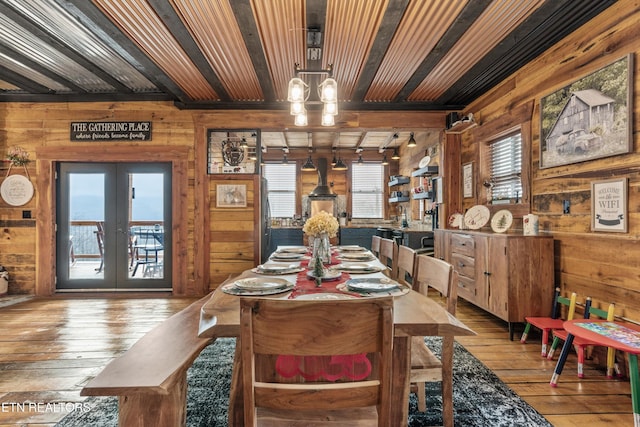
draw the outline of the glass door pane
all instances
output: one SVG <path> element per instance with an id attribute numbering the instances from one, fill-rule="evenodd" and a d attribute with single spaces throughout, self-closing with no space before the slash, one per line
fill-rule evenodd
<path id="1" fill-rule="evenodd" d="M 171 235 L 164 230 L 171 230 L 171 165 L 167 163 L 156 164 L 144 163 L 66 163 L 59 166 L 57 229 L 57 289 L 154 289 L 165 290 L 171 287 Z"/>

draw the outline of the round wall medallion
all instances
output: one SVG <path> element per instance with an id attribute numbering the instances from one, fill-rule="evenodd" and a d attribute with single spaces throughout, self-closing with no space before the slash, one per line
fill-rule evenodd
<path id="1" fill-rule="evenodd" d="M 6 177 L 0 186 L 0 194 L 7 204 L 14 206 L 21 206 L 30 201 L 34 193 L 33 185 L 29 179 L 22 175 L 13 175 Z"/>

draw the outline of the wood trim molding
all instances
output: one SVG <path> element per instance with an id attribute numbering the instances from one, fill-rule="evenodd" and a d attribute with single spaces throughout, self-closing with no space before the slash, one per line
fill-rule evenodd
<path id="1" fill-rule="evenodd" d="M 187 279 L 188 267 L 187 250 L 188 226 L 188 206 L 186 202 L 188 191 L 188 161 L 189 147 L 171 146 L 150 146 L 75 145 L 64 147 L 41 147 L 36 150 L 36 191 L 37 197 L 36 220 L 37 259 L 35 296 L 47 296 L 55 294 L 56 260 L 55 226 L 56 222 L 56 198 L 55 169 L 58 162 L 74 161 L 91 162 L 172 162 L 172 218 L 173 222 L 172 237 L 173 246 L 172 291 L 174 295 L 199 295 L 203 292 L 198 286 Z"/>

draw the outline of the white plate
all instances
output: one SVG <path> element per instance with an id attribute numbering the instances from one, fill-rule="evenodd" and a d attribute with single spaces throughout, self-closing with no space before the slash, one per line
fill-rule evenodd
<path id="1" fill-rule="evenodd" d="M 513 221 L 513 217 L 510 211 L 505 209 L 499 211 L 494 214 L 491 220 L 491 227 L 494 232 L 500 233 L 504 232 L 510 228 Z"/>
<path id="2" fill-rule="evenodd" d="M 419 163 L 419 168 L 423 168 L 429 165 L 429 164 L 431 160 L 430 156 L 426 156 L 422 158 Z"/>
<path id="3" fill-rule="evenodd" d="M 462 226 L 463 216 L 461 213 L 454 213 L 449 216 L 448 222 L 449 226 L 454 227 L 460 228 Z"/>
<path id="4" fill-rule="evenodd" d="M 296 297 L 293 299 L 302 300 L 333 300 L 348 299 L 352 299 L 357 298 L 356 296 L 343 293 L 313 293 L 311 294 L 304 294 Z"/>
<path id="5" fill-rule="evenodd" d="M 342 252 L 362 252 L 367 250 L 367 249 L 357 245 L 348 245 L 344 246 L 338 246 L 337 249 Z"/>
<path id="6" fill-rule="evenodd" d="M 30 201 L 34 193 L 34 189 L 33 185 L 29 179 L 22 175 L 12 175 L 7 177 L 6 177 L 0 186 L 0 194 L 7 204 L 14 206 L 21 206 Z"/>
<path id="7" fill-rule="evenodd" d="M 261 289 L 251 290 L 239 288 L 235 286 L 235 283 L 229 283 L 222 286 L 222 291 L 227 294 L 247 296 L 254 296 L 269 295 L 287 292 L 294 288 L 294 284 L 290 283 L 283 287 L 267 289 Z"/>
<path id="8" fill-rule="evenodd" d="M 284 248 L 280 249 L 275 253 L 286 253 L 305 254 L 308 250 L 308 248 L 301 246 L 300 247 L 296 247 Z"/>
<path id="9" fill-rule="evenodd" d="M 281 275 L 297 273 L 305 269 L 295 264 L 288 264 L 270 263 L 268 264 L 260 265 L 250 270 L 256 274 L 271 275 Z"/>
<path id="10" fill-rule="evenodd" d="M 354 274 L 367 274 L 379 272 L 384 270 L 384 268 L 375 265 L 371 265 L 366 263 L 343 263 L 333 267 L 334 269 L 343 271 Z"/>
<path id="11" fill-rule="evenodd" d="M 375 258 L 372 254 L 368 253 L 341 253 L 338 258 L 343 260 L 362 261 L 369 261 L 375 259 Z"/>
<path id="12" fill-rule="evenodd" d="M 464 222 L 465 226 L 472 230 L 480 229 L 486 225 L 489 220 L 491 215 L 489 210 L 486 206 L 480 205 L 475 205 L 466 212 L 464 216 Z"/>
<path id="13" fill-rule="evenodd" d="M 336 280 L 340 278 L 342 274 L 342 272 L 338 270 L 330 269 L 324 269 L 324 275 L 320 278 L 324 281 Z M 316 278 L 312 269 L 307 271 L 307 276 L 310 278 Z"/>
<path id="14" fill-rule="evenodd" d="M 388 278 L 360 278 L 358 279 L 350 279 L 345 283 L 348 289 L 353 291 L 364 292 L 387 292 L 397 288 L 400 286 L 398 282 Z"/>
<path id="15" fill-rule="evenodd" d="M 242 279 L 232 282 L 235 287 L 239 289 L 254 291 L 257 290 L 268 290 L 282 288 L 287 286 L 291 283 L 285 279 L 273 278 L 269 279 L 263 278 L 245 278 L 247 279 Z"/>
<path id="16" fill-rule="evenodd" d="M 292 261 L 299 261 L 305 259 L 305 256 L 301 254 L 295 253 L 274 253 L 271 257 L 271 259 L 275 260 Z"/>

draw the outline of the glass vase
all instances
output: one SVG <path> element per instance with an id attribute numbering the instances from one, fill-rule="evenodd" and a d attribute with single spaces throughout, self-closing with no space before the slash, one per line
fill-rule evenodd
<path id="1" fill-rule="evenodd" d="M 327 233 L 322 233 L 318 236 L 314 236 L 313 243 L 312 260 L 313 259 L 319 258 L 323 264 L 330 264 L 330 242 L 329 237 Z"/>

